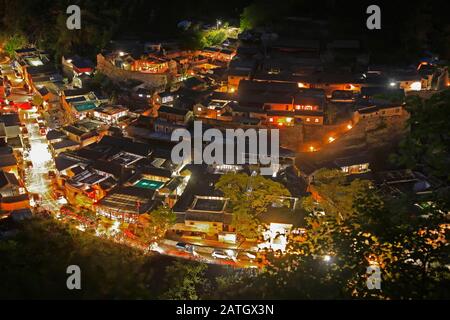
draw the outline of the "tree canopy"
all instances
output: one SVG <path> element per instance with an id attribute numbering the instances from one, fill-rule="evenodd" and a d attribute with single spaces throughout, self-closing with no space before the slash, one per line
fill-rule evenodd
<path id="1" fill-rule="evenodd" d="M 233 173 L 223 175 L 216 184 L 215 188 L 223 192 L 224 196 L 230 200 L 233 217 L 231 225 L 236 229 L 236 232 L 248 238 L 255 238 L 257 235 L 257 231 L 259 224 L 259 217 L 262 213 L 266 212 L 269 206 L 273 204 L 278 204 L 282 205 L 285 202 L 284 197 L 290 196 L 290 192 L 281 184 L 272 180 L 259 175 L 254 176 L 250 176 L 244 173 Z"/>

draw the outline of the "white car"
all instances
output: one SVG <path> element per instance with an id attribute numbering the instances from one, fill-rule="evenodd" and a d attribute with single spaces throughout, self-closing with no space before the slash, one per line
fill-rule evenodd
<path id="1" fill-rule="evenodd" d="M 212 252 L 212 257 L 216 258 L 217 259 L 231 259 L 229 255 L 228 256 L 226 252 L 222 250 L 217 250 L 217 249 Z"/>
<path id="2" fill-rule="evenodd" d="M 248 258 L 254 260 L 252 259 L 256 259 L 256 255 L 250 252 L 241 252 L 241 255 L 246 256 Z"/>

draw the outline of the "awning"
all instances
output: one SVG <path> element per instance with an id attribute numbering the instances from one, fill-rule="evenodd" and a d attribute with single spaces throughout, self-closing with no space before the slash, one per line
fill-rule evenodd
<path id="1" fill-rule="evenodd" d="M 22 109 L 23 110 L 31 110 L 33 107 L 31 103 L 29 102 L 24 102 L 26 103 L 22 103 L 16 104 L 18 108 Z"/>

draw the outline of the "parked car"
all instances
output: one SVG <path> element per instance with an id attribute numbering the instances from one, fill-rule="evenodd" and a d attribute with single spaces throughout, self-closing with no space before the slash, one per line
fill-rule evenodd
<path id="1" fill-rule="evenodd" d="M 181 250 L 185 250 L 187 245 L 187 244 L 182 242 L 178 242 L 176 245 L 176 248 Z"/>
<path id="2" fill-rule="evenodd" d="M 232 259 L 224 250 L 216 249 L 212 252 L 212 257 L 216 258 L 217 259 L 224 259 L 229 260 L 227 259 Z"/>
<path id="3" fill-rule="evenodd" d="M 242 251 L 238 254 L 238 260 L 246 260 L 251 261 L 257 259 L 256 254 L 250 252 Z"/>
<path id="4" fill-rule="evenodd" d="M 190 253 L 194 253 L 194 246 L 190 244 L 182 243 L 184 242 L 180 242 L 176 244 L 176 247 L 179 249 Z"/>

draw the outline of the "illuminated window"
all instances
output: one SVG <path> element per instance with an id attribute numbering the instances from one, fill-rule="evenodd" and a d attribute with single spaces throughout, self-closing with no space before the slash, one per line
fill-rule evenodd
<path id="1" fill-rule="evenodd" d="M 310 118 L 306 118 L 306 121 L 309 122 L 310 122 Z"/>
<path id="2" fill-rule="evenodd" d="M 319 119 L 317 118 L 315 118 L 315 122 L 318 123 L 319 121 Z"/>

